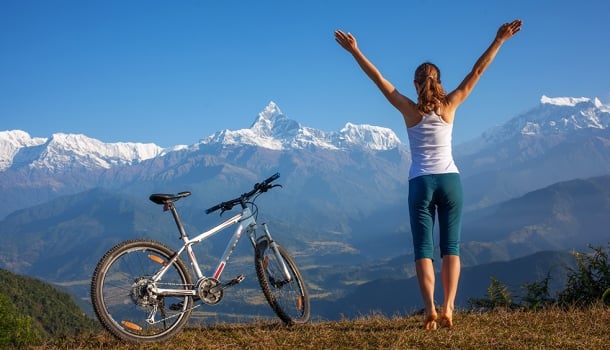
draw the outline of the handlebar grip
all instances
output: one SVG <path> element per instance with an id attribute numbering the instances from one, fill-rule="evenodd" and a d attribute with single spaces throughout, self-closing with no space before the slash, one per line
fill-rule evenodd
<path id="1" fill-rule="evenodd" d="M 209 214 L 221 208 L 221 205 L 219 204 L 205 210 L 205 213 L 208 214 Z"/>
<path id="2" fill-rule="evenodd" d="M 266 185 L 279 178 L 280 176 L 279 172 L 277 173 L 276 173 L 267 179 L 263 181 L 264 182 L 262 183 Z"/>

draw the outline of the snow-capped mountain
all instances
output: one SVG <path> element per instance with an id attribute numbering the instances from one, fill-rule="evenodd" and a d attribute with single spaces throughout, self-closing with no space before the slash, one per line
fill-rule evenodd
<path id="1" fill-rule="evenodd" d="M 274 102 L 270 102 L 263 111 L 259 113 L 257 118 L 250 128 L 232 131 L 226 130 L 218 132 L 203 140 L 201 144 L 221 144 L 226 145 L 242 144 L 253 145 L 269 149 L 277 150 L 311 148 L 334 149 L 340 149 L 356 147 L 378 151 L 392 149 L 400 146 L 401 142 L 394 132 L 390 129 L 376 126 L 347 123 L 339 132 L 327 132 L 303 126 L 297 122 L 286 117 Z"/>
<path id="2" fill-rule="evenodd" d="M 26 132 L 18 130 L 12 131 L 0 131 L 0 151 L 0 171 L 10 167 L 12 164 L 15 156 L 21 149 L 38 146 L 46 142 L 46 138 L 33 138 Z"/>
<path id="3" fill-rule="evenodd" d="M 599 99 L 579 98 L 550 98 L 543 95 L 541 99 L 539 108 L 532 111 L 515 119 L 514 122 L 521 126 L 520 132 L 524 135 L 546 135 L 573 130 L 590 128 L 599 129 L 606 129 L 610 124 L 610 106 L 603 105 Z"/>
<path id="4" fill-rule="evenodd" d="M 532 138 L 564 135 L 585 130 L 603 130 L 610 127 L 610 105 L 605 105 L 597 98 L 579 97 L 581 98 L 565 97 L 552 98 L 542 95 L 539 105 L 511 119 L 503 124 L 485 131 L 481 136 L 456 148 L 456 154 L 462 156 L 476 153 L 485 149 L 489 149 L 506 142 L 524 137 Z"/>
<path id="5" fill-rule="evenodd" d="M 165 149 L 153 144 L 131 143 L 107 143 L 79 134 L 69 134 L 57 133 L 48 138 L 32 137 L 24 131 L 0 131 L 0 171 L 19 168 L 46 169 L 52 172 L 75 168 L 94 169 L 109 169 L 113 167 L 134 164 L 161 156 L 187 147 L 179 146 Z M 296 149 L 320 149 L 331 150 L 362 149 L 376 151 L 383 151 L 398 148 L 406 149 L 394 132 L 387 128 L 368 125 L 356 125 L 348 122 L 341 130 L 328 132 L 304 126 L 284 115 L 274 102 L 270 102 L 258 115 L 250 128 L 237 130 L 224 130 L 215 133 L 189 148 L 194 151 L 204 145 L 249 145 L 277 151 Z M 499 126 L 484 133 L 477 139 L 467 144 L 456 146 L 455 157 L 466 156 L 487 150 L 515 138 L 557 135 L 588 129 L 606 129 L 610 124 L 610 106 L 602 104 L 599 99 L 562 97 L 556 98 L 542 96 L 539 105 Z"/>
<path id="6" fill-rule="evenodd" d="M 163 154 L 165 149 L 153 144 L 131 143 L 105 143 L 81 134 L 71 134 L 57 133 L 48 138 L 33 138 L 24 131 L 14 130 L 0 132 L 0 144 L 3 150 L 0 154 L 0 171 L 5 170 L 10 167 L 25 167 L 58 171 L 75 168 L 94 168 L 109 169 L 114 166 L 134 164 Z"/>
<path id="7" fill-rule="evenodd" d="M 185 145 L 164 149 L 154 144 L 130 143 L 105 143 L 81 134 L 54 134 L 49 138 L 33 138 L 24 131 L 15 130 L 0 132 L 0 144 L 2 148 L 0 155 L 0 172 L 12 167 L 25 167 L 55 171 L 77 168 L 98 169 L 108 169 L 118 166 L 134 164 L 185 148 Z M 270 102 L 258 116 L 250 128 L 232 131 L 226 130 L 218 132 L 206 138 L 190 148 L 198 148 L 202 145 L 251 145 L 274 150 L 316 148 L 333 150 L 349 148 L 369 149 L 375 151 L 392 149 L 400 146 L 401 142 L 392 130 L 377 126 L 348 124 L 338 132 L 327 132 L 303 126 L 285 116 L 274 102 Z"/>
<path id="8" fill-rule="evenodd" d="M 592 99 L 584 97 L 578 98 L 563 97 L 555 98 L 551 98 L 543 95 L 537 107 L 512 119 L 501 127 L 493 129 L 482 136 L 488 140 L 501 141 L 504 139 L 509 138 L 518 134 L 531 136 L 542 135 L 549 135 L 566 132 L 566 131 L 591 128 L 596 129 L 607 129 L 610 125 L 610 106 L 602 104 L 600 100 L 596 98 Z"/>

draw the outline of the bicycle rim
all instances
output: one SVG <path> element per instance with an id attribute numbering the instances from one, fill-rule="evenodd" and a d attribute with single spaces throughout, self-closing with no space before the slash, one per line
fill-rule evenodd
<path id="1" fill-rule="evenodd" d="M 114 247 L 102 258 L 95 271 L 92 281 L 92 302 L 98 318 L 107 330 L 120 339 L 135 342 L 160 341 L 170 337 L 180 330 L 189 319 L 191 311 L 192 299 L 184 296 L 168 297 L 159 297 L 149 291 L 152 286 L 150 279 L 170 258 L 173 254 L 172 250 L 158 242 L 143 240 L 124 242 Z M 192 289 L 192 282 L 188 270 L 181 260 L 177 260 L 168 270 L 156 286 L 163 288 L 182 289 Z"/>

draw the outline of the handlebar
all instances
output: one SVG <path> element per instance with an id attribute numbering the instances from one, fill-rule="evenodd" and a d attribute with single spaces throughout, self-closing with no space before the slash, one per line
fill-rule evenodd
<path id="1" fill-rule="evenodd" d="M 248 192 L 244 193 L 237 198 L 228 201 L 222 202 L 216 205 L 205 210 L 205 214 L 209 214 L 218 210 L 222 208 L 222 212 L 230 210 L 237 204 L 239 204 L 245 207 L 247 201 L 252 197 L 257 194 L 265 192 L 274 187 L 282 185 L 277 184 L 272 186 L 271 183 L 280 177 L 280 173 L 276 173 L 263 181 L 255 184 L 253 190 Z"/>

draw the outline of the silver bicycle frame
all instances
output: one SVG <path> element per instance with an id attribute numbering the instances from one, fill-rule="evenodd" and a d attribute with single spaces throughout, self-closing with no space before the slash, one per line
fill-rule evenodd
<path id="1" fill-rule="evenodd" d="M 174 255 L 151 279 L 155 282 L 162 280 L 163 276 L 169 268 L 179 257 L 186 250 L 189 259 L 198 281 L 205 277 L 200 268 L 192 247 L 194 245 L 200 243 L 232 225 L 239 223 L 224 252 L 221 257 L 216 269 L 212 277 L 219 280 L 228 261 L 243 233 L 245 228 L 252 244 L 256 248 L 256 240 L 255 236 L 257 226 L 253 215 L 250 208 L 245 208 L 241 212 L 226 220 L 220 224 L 208 230 L 203 232 L 190 240 L 186 234 L 181 234 L 184 244 Z M 266 224 L 262 224 L 264 233 L 264 236 L 281 266 L 281 269 L 287 282 L 291 280 L 291 276 L 288 269 L 277 248 L 276 244 L 271 237 Z M 171 289 L 159 288 L 155 286 L 153 292 L 158 295 L 191 296 L 197 295 L 196 289 Z"/>

